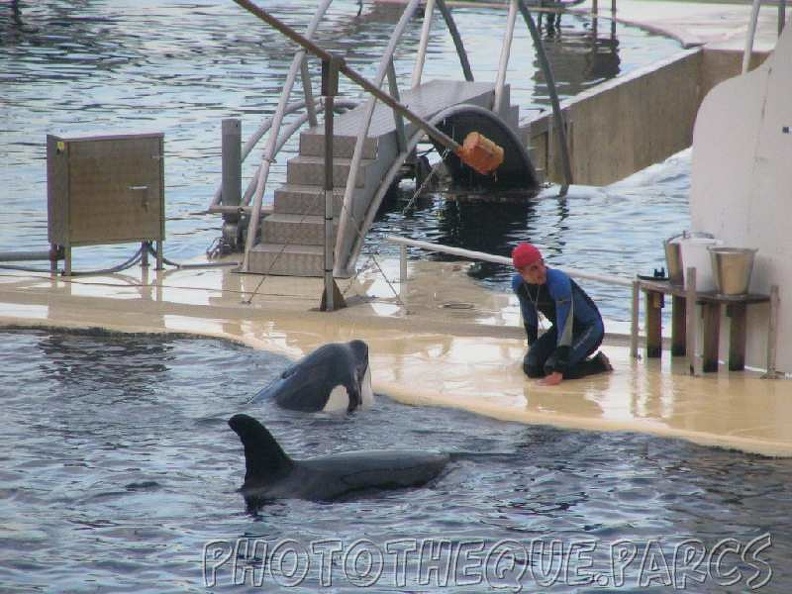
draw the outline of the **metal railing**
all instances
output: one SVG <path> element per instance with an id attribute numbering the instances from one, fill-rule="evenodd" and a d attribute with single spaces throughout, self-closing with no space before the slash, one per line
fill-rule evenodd
<path id="1" fill-rule="evenodd" d="M 402 283 L 407 277 L 407 247 L 413 247 L 425 250 L 453 255 L 468 259 L 512 266 L 512 260 L 508 257 L 495 255 L 484 252 L 469 250 L 390 235 L 385 237 L 386 241 L 400 245 L 400 279 Z M 640 284 L 638 279 L 627 279 L 622 277 L 592 273 L 570 268 L 554 267 L 572 277 L 631 288 L 632 292 L 630 336 L 630 355 L 634 358 L 638 358 L 639 323 L 638 325 Z"/>
<path id="2" fill-rule="evenodd" d="M 275 115 L 261 126 L 243 147 L 241 159 L 244 160 L 267 131 L 269 135 L 261 162 L 239 205 L 219 205 L 223 201 L 221 188 L 215 194 L 208 210 L 226 214 L 230 212 L 243 212 L 250 215 L 242 269 L 246 271 L 250 251 L 255 243 L 262 211 L 262 203 L 270 167 L 276 155 L 291 135 L 306 122 L 316 127 L 317 108 L 306 63 L 308 52 L 326 61 L 328 54 L 311 40 L 332 0 L 322 0 L 304 36 L 288 35 L 303 47 L 296 55 L 289 71 Z M 409 110 L 399 103 L 393 60 L 394 53 L 410 19 L 419 7 L 419 0 L 410 0 L 399 23 L 394 29 L 373 85 L 342 65 L 341 72 L 372 95 L 368 111 L 369 116 L 361 127 L 355 149 L 345 192 L 340 229 L 335 245 L 335 250 L 349 243 L 345 229 L 350 226 L 352 194 L 355 180 L 358 176 L 363 152 L 362 145 L 368 132 L 375 102 L 379 99 L 393 109 L 398 129 L 403 116 L 415 123 Z M 551 98 L 566 179 L 565 188 L 572 183 L 565 133 L 552 76 L 538 32 L 524 0 L 509 0 L 508 24 L 504 38 L 496 80 L 494 109 L 498 107 L 502 99 L 517 11 L 521 13 L 529 29 L 539 61 L 550 90 Z M 466 51 L 450 11 L 444 0 L 426 0 L 419 48 L 411 79 L 412 86 L 420 84 L 429 40 L 433 12 L 436 4 L 453 40 L 465 80 L 472 81 L 473 77 Z M 272 24 L 277 21 L 249 0 L 233 0 L 238 4 Z M 296 103 L 288 103 L 298 73 L 302 75 L 304 101 Z M 285 115 L 297 112 L 304 107 L 308 113 L 296 121 L 281 135 L 281 128 Z M 415 145 L 417 139 L 407 139 L 402 135 L 400 146 L 404 157 Z M 382 92 L 380 87 L 387 75 L 390 94 Z M 366 230 L 357 229 L 357 235 Z M 389 174 L 399 169 L 391 168 Z"/>

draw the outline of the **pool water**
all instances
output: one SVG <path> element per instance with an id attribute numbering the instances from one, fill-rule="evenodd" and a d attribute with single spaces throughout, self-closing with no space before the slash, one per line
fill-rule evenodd
<path id="1" fill-rule="evenodd" d="M 262 591 L 327 592 L 480 591 L 491 589 L 532 592 L 667 591 L 683 587 L 698 592 L 788 592 L 792 583 L 787 561 L 792 557 L 792 460 L 777 460 L 636 434 L 579 432 L 501 422 L 450 409 L 404 406 L 379 395 L 374 408 L 349 415 L 308 414 L 284 411 L 271 404 L 245 405 L 249 398 L 289 363 L 283 358 L 222 341 L 191 338 L 27 330 L 3 331 L 2 433 L 6 446 L 0 455 L 0 580 L 4 592 L 151 592 Z M 283 500 L 249 511 L 237 490 L 245 476 L 241 444 L 225 422 L 232 414 L 243 411 L 261 420 L 294 458 L 352 450 L 403 448 L 452 452 L 452 463 L 427 487 L 365 494 L 335 502 Z"/>
<path id="2" fill-rule="evenodd" d="M 294 46 L 229 0 L 95 0 L 79 2 L 54 1 L 21 3 L 16 17 L 7 2 L 0 6 L 0 82 L 3 92 L 0 144 L 5 150 L 0 182 L 5 198 L 0 220 L 0 251 L 47 251 L 46 134 L 158 131 L 165 133 L 166 257 L 178 263 L 202 258 L 220 236 L 221 217 L 204 213 L 220 180 L 221 120 L 240 117 L 245 140 L 275 109 L 284 79 L 294 54 Z M 422 198 L 421 207 L 403 215 L 403 207 L 413 196 L 407 188 L 401 203 L 387 210 L 367 240 L 366 255 L 395 249 L 378 241 L 383 233 L 392 232 L 506 254 L 511 241 L 527 238 L 547 246 L 549 263 L 613 273 L 645 273 L 662 264 L 662 240 L 688 227 L 687 195 L 689 158 L 664 163 L 664 172 L 623 187 L 573 188 L 567 200 L 536 199 L 520 207 L 493 205 L 478 207 L 446 201 L 447 195 L 435 191 Z M 680 52 L 677 41 L 629 26 L 567 13 L 557 29 L 541 28 L 561 98 L 570 97 L 599 83 Z M 349 65 L 371 78 L 400 14 L 400 6 L 365 2 L 359 16 L 357 0 L 334 0 L 317 36 L 322 46 L 343 53 Z M 494 81 L 506 14 L 502 7 L 454 6 L 453 16 L 463 37 L 475 79 Z M 547 106 L 547 91 L 526 26 L 518 21 L 507 80 L 523 118 Z M 460 64 L 441 17 L 436 15 L 423 79 L 461 77 Z M 126 261 L 138 247 L 126 244 L 75 248 L 74 271 L 104 269 Z M 415 18 L 394 59 L 401 86 L 408 85 L 423 20 Z M 265 4 L 273 14 L 303 30 L 317 6 L 314 0 Z M 629 315 L 622 293 L 607 287 L 591 287 L 608 317 L 625 320 Z M 296 138 L 272 167 L 266 200 L 285 178 L 285 162 L 295 149 Z M 478 276 L 497 290 L 508 290 L 504 270 L 483 267 Z M 257 149 L 243 169 L 245 184 L 261 154 Z M 342 79 L 344 93 L 358 97 L 361 92 Z"/>

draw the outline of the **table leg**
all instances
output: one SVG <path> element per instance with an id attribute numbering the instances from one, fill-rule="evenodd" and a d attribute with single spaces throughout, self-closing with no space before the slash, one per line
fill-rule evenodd
<path id="1" fill-rule="evenodd" d="M 687 322 L 686 317 L 686 297 L 673 295 L 672 298 L 672 356 L 686 356 L 686 326 Z"/>
<path id="2" fill-rule="evenodd" d="M 704 372 L 714 372 L 718 370 L 718 356 L 719 342 L 720 320 L 720 304 L 716 303 L 703 303 L 702 308 L 703 326 L 702 330 L 703 338 L 703 363 L 702 367 Z"/>
<path id="3" fill-rule="evenodd" d="M 661 315 L 663 304 L 663 294 L 655 291 L 646 291 L 645 325 L 646 327 L 646 354 L 648 358 L 656 358 L 661 357 L 662 351 L 662 326 Z"/>
<path id="4" fill-rule="evenodd" d="M 744 370 L 745 362 L 746 330 L 746 310 L 747 308 L 745 303 L 735 303 L 727 305 L 727 314 L 730 318 L 729 354 L 728 365 L 729 370 L 734 371 Z"/>

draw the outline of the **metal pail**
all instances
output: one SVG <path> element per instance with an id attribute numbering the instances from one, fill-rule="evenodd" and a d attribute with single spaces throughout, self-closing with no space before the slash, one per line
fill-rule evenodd
<path id="1" fill-rule="evenodd" d="M 685 231 L 682 233 L 671 237 L 663 242 L 669 281 L 675 285 L 684 285 L 684 275 L 685 265 L 683 261 L 682 248 L 683 243 L 687 244 L 691 242 L 703 241 L 703 246 L 707 244 L 706 240 L 715 240 L 712 234 L 704 232 L 697 232 Z M 698 262 L 692 262 L 688 265 L 694 265 Z"/>
<path id="2" fill-rule="evenodd" d="M 742 295 L 748 293 L 756 249 L 727 247 L 709 247 L 713 274 L 718 292 L 725 295 Z"/>

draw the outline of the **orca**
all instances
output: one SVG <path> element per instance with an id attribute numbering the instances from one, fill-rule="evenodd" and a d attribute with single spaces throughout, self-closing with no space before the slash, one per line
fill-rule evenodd
<path id="1" fill-rule="evenodd" d="M 329 411 L 344 411 L 351 412 L 360 407 L 370 407 L 374 400 L 369 367 L 368 346 L 363 340 L 353 340 L 347 343 L 328 343 L 318 348 L 285 370 L 277 379 L 257 393 L 250 401 L 255 402 L 271 399 L 283 408 L 306 412 Z"/>
<path id="2" fill-rule="evenodd" d="M 422 486 L 437 476 L 449 461 L 449 454 L 406 450 L 377 450 L 341 453 L 300 460 L 289 457 L 268 430 L 257 420 L 245 414 L 236 414 L 227 421 L 232 430 L 237 433 L 244 447 L 246 469 L 244 482 L 240 490 L 250 508 L 255 508 L 268 501 L 280 499 L 304 499 L 314 501 L 327 501 L 374 489 L 384 490 Z"/>

